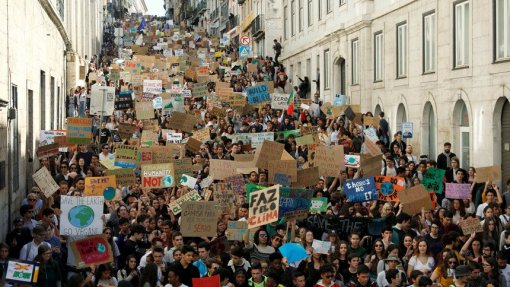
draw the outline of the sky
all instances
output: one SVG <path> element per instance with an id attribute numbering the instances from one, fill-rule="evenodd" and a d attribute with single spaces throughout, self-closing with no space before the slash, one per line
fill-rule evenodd
<path id="1" fill-rule="evenodd" d="M 164 0 L 145 0 L 145 3 L 148 9 L 147 15 L 152 15 L 163 16 L 165 15 L 165 11 L 163 6 L 164 4 Z"/>

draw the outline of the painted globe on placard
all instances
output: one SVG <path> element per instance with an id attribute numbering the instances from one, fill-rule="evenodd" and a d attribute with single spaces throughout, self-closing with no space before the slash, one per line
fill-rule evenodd
<path id="1" fill-rule="evenodd" d="M 68 214 L 68 219 L 71 224 L 75 227 L 80 228 L 84 228 L 92 224 L 92 223 L 94 219 L 94 212 L 92 208 L 88 206 L 84 205 L 79 205 L 70 209 L 69 213 Z"/>
<path id="2" fill-rule="evenodd" d="M 172 177 L 173 176 L 167 175 L 163 177 L 162 184 L 165 187 L 171 187 L 174 183 L 174 181 Z"/>

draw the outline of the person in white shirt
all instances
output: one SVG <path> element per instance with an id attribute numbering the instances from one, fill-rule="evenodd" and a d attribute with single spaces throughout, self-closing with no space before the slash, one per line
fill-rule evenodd
<path id="1" fill-rule="evenodd" d="M 413 162 L 417 165 L 419 162 L 418 158 L 414 155 L 413 154 L 413 149 L 412 145 L 409 144 L 406 146 L 405 153 L 406 158 L 407 156 L 408 162 Z"/>
<path id="2" fill-rule="evenodd" d="M 397 176 L 397 172 L 395 167 L 395 163 L 392 157 L 391 156 L 386 158 L 386 167 L 382 168 L 381 173 L 382 176 Z"/>
<path id="3" fill-rule="evenodd" d="M 38 225 L 34 227 L 32 231 L 33 239 L 32 241 L 24 245 L 21 250 L 19 259 L 22 260 L 33 261 L 37 255 L 39 246 L 44 245 L 42 244 L 46 245 L 51 248 L 50 244 L 44 241 L 44 239 L 46 235 L 46 230 L 40 225 Z"/>

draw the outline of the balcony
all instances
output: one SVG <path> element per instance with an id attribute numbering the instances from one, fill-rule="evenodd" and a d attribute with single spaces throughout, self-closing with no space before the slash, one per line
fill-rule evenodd
<path id="1" fill-rule="evenodd" d="M 219 17 L 220 10 L 221 9 L 217 8 L 211 13 L 211 20 L 213 21 Z"/>
<path id="2" fill-rule="evenodd" d="M 264 15 L 257 15 L 256 17 L 251 24 L 251 33 L 253 36 L 254 37 L 258 37 L 264 34 L 265 26 L 264 19 Z"/>
<path id="3" fill-rule="evenodd" d="M 203 14 L 207 9 L 207 2 L 204 0 L 201 1 L 200 0 L 196 6 L 195 6 L 193 10 L 194 10 L 194 14 Z"/>

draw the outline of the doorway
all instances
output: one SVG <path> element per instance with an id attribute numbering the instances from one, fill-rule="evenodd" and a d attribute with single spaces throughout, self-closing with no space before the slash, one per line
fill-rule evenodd
<path id="1" fill-rule="evenodd" d="M 422 134 L 421 136 L 422 142 L 422 147 L 421 152 L 423 155 L 427 155 L 427 158 L 432 159 L 436 158 L 436 126 L 435 113 L 431 102 L 427 102 L 424 108 L 422 126 L 421 130 Z"/>
<path id="2" fill-rule="evenodd" d="M 501 147 L 501 163 L 502 173 L 503 185 L 505 185 L 506 179 L 510 178 L 510 101 L 506 100 L 503 105 L 501 117 L 501 140 L 502 138 Z"/>
<path id="3" fill-rule="evenodd" d="M 334 94 L 339 93 L 342 95 L 346 95 L 346 88 L 345 63 L 345 59 L 341 57 L 334 62 L 334 82 L 333 86 L 334 90 Z"/>

